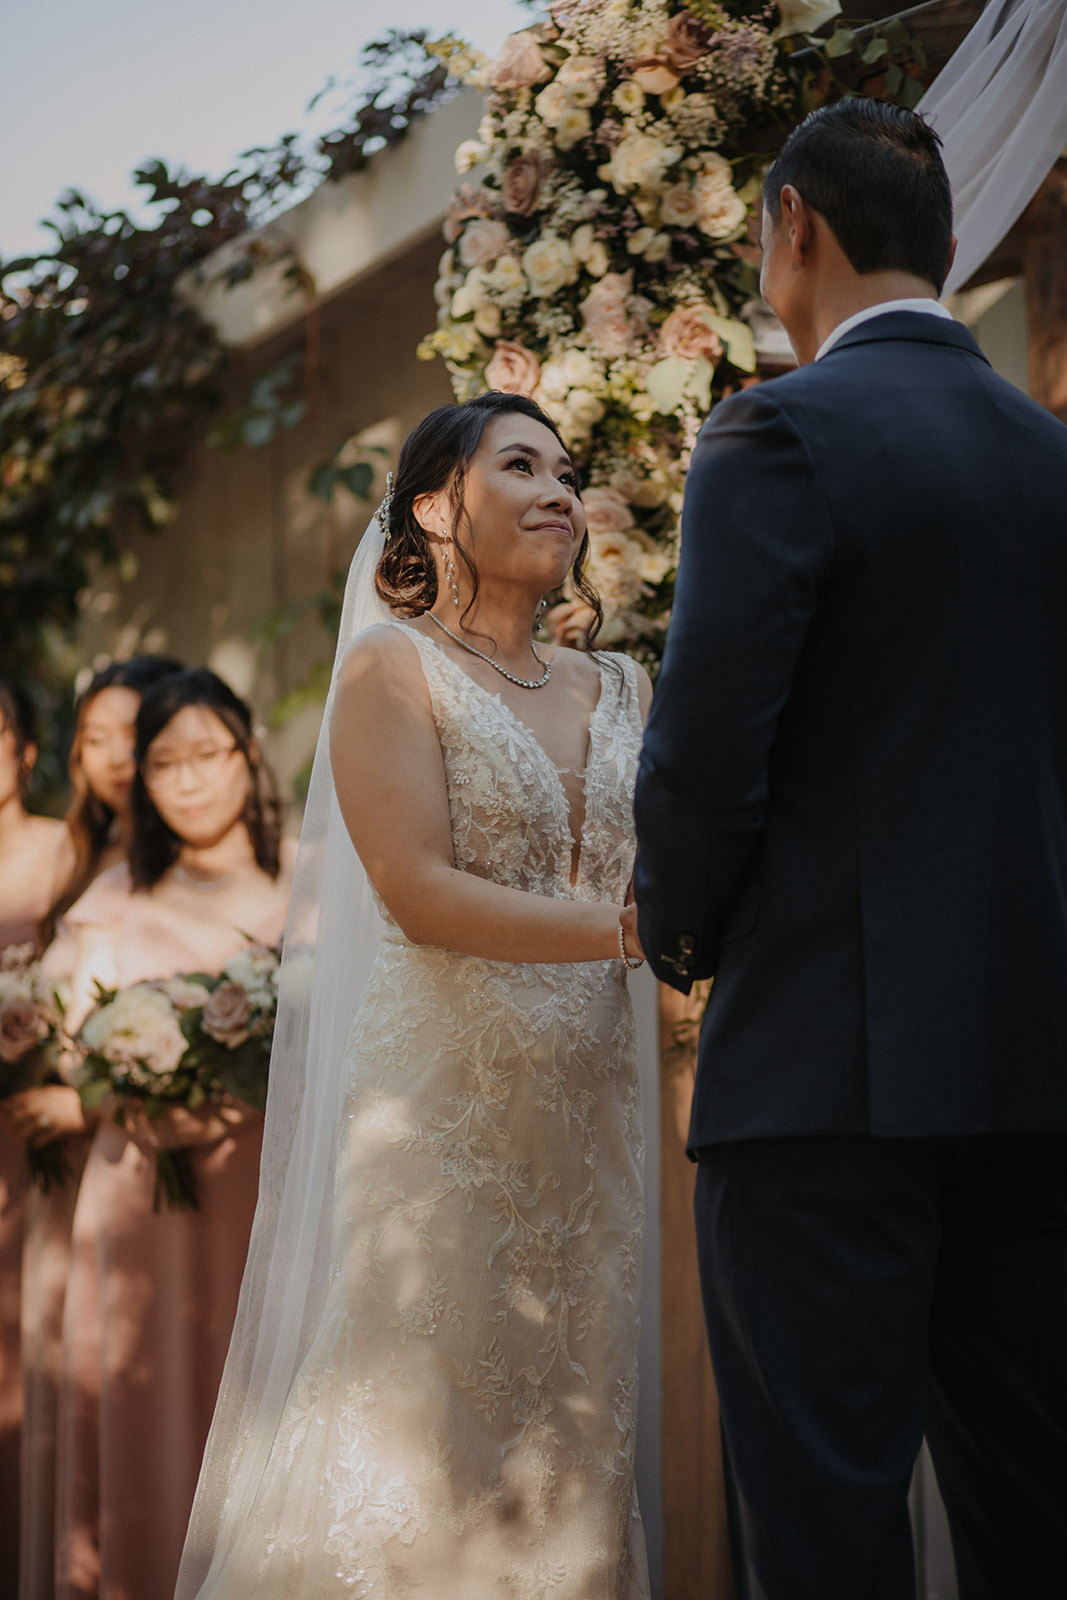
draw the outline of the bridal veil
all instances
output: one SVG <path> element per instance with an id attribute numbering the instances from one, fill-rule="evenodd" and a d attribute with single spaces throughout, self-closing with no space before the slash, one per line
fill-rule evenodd
<path id="1" fill-rule="evenodd" d="M 329 728 L 339 667 L 355 636 L 392 615 L 375 591 L 374 574 L 384 543 L 383 528 L 376 514 L 358 546 L 347 581 L 330 689 L 313 763 L 286 930 L 268 1096 L 258 1204 L 232 1339 L 206 1450 L 176 1590 L 179 1600 L 227 1594 L 227 1568 L 234 1538 L 249 1516 L 288 1393 L 316 1330 L 328 1287 L 332 1206 L 345 1045 L 378 948 L 382 926 L 368 881 L 346 832 L 335 795 L 329 761 Z"/>

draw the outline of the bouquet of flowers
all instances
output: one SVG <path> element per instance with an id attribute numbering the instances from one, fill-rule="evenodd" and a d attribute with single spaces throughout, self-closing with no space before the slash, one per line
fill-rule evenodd
<path id="1" fill-rule="evenodd" d="M 228 962 L 219 976 L 193 974 L 137 983 L 116 991 L 98 987 L 97 1003 L 77 1035 L 81 1053 L 78 1087 L 87 1109 L 113 1103 L 115 1120 L 123 1125 L 134 1111 L 156 1120 L 175 1105 L 196 1112 L 224 1098 L 234 1098 L 261 1110 L 265 1105 L 268 1067 L 277 1005 L 280 950 L 251 943 Z M 174 1209 L 197 1208 L 198 1196 L 190 1148 L 158 1150 L 155 1209 L 163 1198 Z"/>
<path id="2" fill-rule="evenodd" d="M 38 963 L 33 960 L 33 945 L 9 947 L 0 957 L 0 1100 L 29 1088 L 66 1082 L 60 1063 L 71 1047 L 64 1028 L 64 1000 L 58 989 L 43 978 Z M 46 1192 L 70 1177 L 70 1169 L 61 1139 L 27 1146 L 26 1153 L 31 1179 Z"/>

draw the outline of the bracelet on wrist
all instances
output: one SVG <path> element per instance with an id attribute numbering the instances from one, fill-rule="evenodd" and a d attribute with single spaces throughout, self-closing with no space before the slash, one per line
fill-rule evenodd
<path id="1" fill-rule="evenodd" d="M 621 918 L 618 924 L 618 938 L 620 958 L 627 970 L 636 970 L 644 964 L 643 958 L 631 958 L 626 951 L 624 925 Z"/>

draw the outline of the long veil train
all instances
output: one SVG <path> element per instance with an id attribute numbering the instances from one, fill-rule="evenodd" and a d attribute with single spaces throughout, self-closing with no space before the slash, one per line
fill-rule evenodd
<path id="1" fill-rule="evenodd" d="M 176 1590 L 177 1596 L 223 1596 L 231 1546 L 253 1503 L 290 1387 L 317 1329 L 328 1286 L 331 1215 L 345 1045 L 378 947 L 382 926 L 366 876 L 349 841 L 335 796 L 330 768 L 328 731 L 338 667 L 356 634 L 392 615 L 374 590 L 374 573 L 383 545 L 383 531 L 376 515 L 355 551 L 346 587 L 330 689 L 313 763 L 286 932 L 268 1098 L 258 1203 L 232 1339 L 209 1437 Z"/>

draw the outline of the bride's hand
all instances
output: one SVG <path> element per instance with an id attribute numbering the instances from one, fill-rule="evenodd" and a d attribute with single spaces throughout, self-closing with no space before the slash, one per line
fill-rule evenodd
<path id="1" fill-rule="evenodd" d="M 637 916 L 637 908 L 635 903 L 629 902 L 623 909 L 620 920 L 623 929 L 626 954 L 633 959 L 646 959 L 644 950 L 641 944 L 638 931 Z"/>

